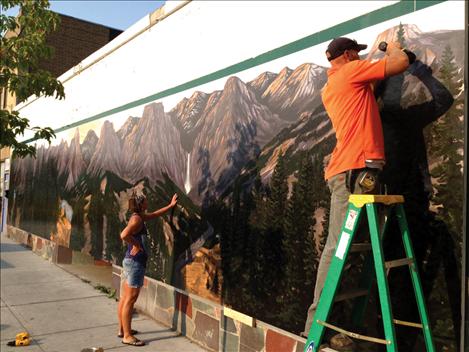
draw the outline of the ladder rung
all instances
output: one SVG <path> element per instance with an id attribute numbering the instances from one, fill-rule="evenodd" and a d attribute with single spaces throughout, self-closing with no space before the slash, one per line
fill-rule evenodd
<path id="1" fill-rule="evenodd" d="M 405 321 L 394 319 L 393 318 L 394 323 L 400 325 L 411 327 L 423 329 L 423 325 L 418 323 L 411 322 Z"/>
<path id="2" fill-rule="evenodd" d="M 325 347 L 319 350 L 321 351 L 318 352 L 340 352 L 329 347 Z"/>
<path id="3" fill-rule="evenodd" d="M 362 335 L 348 331 L 328 323 L 323 321 L 317 320 L 317 323 L 335 331 L 342 333 L 352 338 L 371 342 L 380 344 L 389 345 L 391 344 L 391 341 L 368 336 Z"/>
<path id="4" fill-rule="evenodd" d="M 385 264 L 385 268 L 388 269 L 396 267 L 398 267 L 413 264 L 414 262 L 415 261 L 411 258 L 402 258 L 404 259 L 400 259 L 386 262 Z"/>
<path id="5" fill-rule="evenodd" d="M 357 244 L 352 244 L 350 249 L 350 253 L 355 252 L 360 252 L 367 251 L 371 250 L 371 244 L 369 243 L 355 243 Z"/>
<path id="6" fill-rule="evenodd" d="M 423 325 L 419 323 L 410 322 L 406 321 L 399 320 L 397 319 L 393 319 L 393 322 L 398 325 L 400 325 L 417 328 L 423 329 Z M 382 319 L 382 316 L 381 315 L 377 316 L 381 319 Z"/>
<path id="7" fill-rule="evenodd" d="M 359 290 L 352 290 L 348 292 L 342 293 L 336 296 L 335 301 L 336 302 L 337 302 L 354 298 L 367 295 L 368 294 L 368 290 L 361 289 Z"/>

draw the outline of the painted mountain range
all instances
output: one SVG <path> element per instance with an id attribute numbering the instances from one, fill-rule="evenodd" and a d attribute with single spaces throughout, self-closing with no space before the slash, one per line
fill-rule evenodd
<path id="1" fill-rule="evenodd" d="M 275 166 L 277 153 L 289 150 L 290 154 L 300 150 L 308 150 L 327 138 L 333 138 L 332 128 L 321 104 L 320 91 L 327 79 L 326 68 L 310 63 L 305 63 L 294 69 L 286 67 L 278 73 L 264 72 L 251 81 L 246 83 L 235 77 L 228 78 L 223 89 L 209 93 L 197 91 L 190 97 L 182 99 L 171 111 L 165 112 L 162 103 L 152 103 L 145 106 L 142 117 L 130 117 L 117 132 L 110 121 L 105 121 L 102 125 L 99 138 L 91 129 L 80 145 L 78 131 L 69 143 L 63 141 L 57 146 L 39 149 L 38 158 L 34 161 L 27 159 L 15 163 L 17 186 L 21 190 L 21 183 L 26 181 L 22 175 L 21 168 L 40 168 L 42 163 L 50 159 L 55 160 L 58 174 L 66 179 L 66 189 L 71 189 L 83 173 L 98 177 L 108 170 L 132 184 L 145 177 L 154 182 L 162 179 L 165 173 L 181 189 L 185 190 L 196 203 L 200 203 L 207 191 L 216 196 L 221 194 L 250 161 L 263 157 L 261 176 L 268 178 Z M 434 64 L 447 43 L 459 43 L 464 31 L 442 31 L 423 33 L 414 25 L 404 25 L 408 48 L 415 51 L 420 59 L 427 64 Z M 398 25 L 379 34 L 369 54 L 369 58 L 383 55 L 375 49 L 380 41 L 389 41 L 396 37 Z M 463 50 L 454 44 L 456 63 L 461 64 L 463 59 Z"/>

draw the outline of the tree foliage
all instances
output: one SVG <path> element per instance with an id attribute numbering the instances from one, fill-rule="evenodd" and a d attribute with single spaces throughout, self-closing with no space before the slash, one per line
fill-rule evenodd
<path id="1" fill-rule="evenodd" d="M 53 56 L 53 49 L 46 44 L 47 35 L 56 29 L 59 23 L 58 15 L 48 10 L 50 3 L 46 0 L 1 0 L 0 29 L 2 35 L 0 45 L 0 87 L 16 97 L 18 102 L 25 100 L 32 95 L 41 96 L 54 96 L 58 99 L 64 99 L 64 87 L 51 73 L 40 68 L 40 62 Z M 0 113 L 0 148 L 13 146 L 15 155 L 22 157 L 29 155 L 35 156 L 36 152 L 35 146 L 18 141 L 19 137 L 23 136 L 26 131 L 33 131 L 33 139 L 44 139 L 50 142 L 55 135 L 52 129 L 48 127 L 42 128 L 38 126 L 31 127 L 29 119 L 21 116 L 18 111 L 11 111 L 1 108 Z M 6 11 L 17 6 L 19 7 L 19 15 L 15 17 L 6 15 Z"/>
<path id="2" fill-rule="evenodd" d="M 293 186 L 292 195 L 288 201 L 284 223 L 284 230 L 283 247 L 285 255 L 285 277 L 283 281 L 282 293 L 278 298 L 282 308 L 279 318 L 283 326 L 287 326 L 298 332 L 303 328 L 305 312 L 312 299 L 313 286 L 311 278 L 316 271 L 315 259 L 317 255 L 315 252 L 313 228 L 315 223 L 314 212 L 314 195 L 313 184 L 314 170 L 310 155 L 306 154 L 301 161 L 298 173 L 298 180 Z"/>
<path id="3" fill-rule="evenodd" d="M 436 195 L 433 200 L 434 204 L 439 208 L 439 215 L 449 226 L 451 230 L 458 234 L 462 233 L 462 213 L 463 195 L 460 190 L 463 189 L 463 176 L 462 171 L 464 140 L 463 106 L 464 102 L 464 96 L 461 92 L 463 82 L 458 81 L 458 69 L 454 61 L 454 56 L 450 46 L 447 46 L 442 56 L 441 66 L 439 77 L 442 82 L 455 97 L 455 101 L 450 109 L 434 126 L 433 141 L 434 154 L 439 160 L 438 166 L 432 170 L 432 176 L 436 178 Z"/>
<path id="4" fill-rule="evenodd" d="M 404 48 L 406 47 L 405 36 L 405 30 L 402 24 L 400 22 L 398 30 L 396 34 L 396 39 L 400 44 L 402 48 Z"/>
<path id="5" fill-rule="evenodd" d="M 284 273 L 284 259 L 283 244 L 284 222 L 284 217 L 287 207 L 288 187 L 287 178 L 288 176 L 285 167 L 284 155 L 279 155 L 277 164 L 275 167 L 270 183 L 270 188 L 266 203 L 266 211 L 265 222 L 262 226 L 262 238 L 259 244 L 263 250 L 264 260 L 262 274 L 262 284 L 265 295 L 274 299 L 279 287 L 277 284 L 278 280 L 282 278 Z"/>

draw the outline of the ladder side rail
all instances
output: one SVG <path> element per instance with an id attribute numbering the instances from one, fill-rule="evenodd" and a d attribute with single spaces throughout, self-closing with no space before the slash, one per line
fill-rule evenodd
<path id="1" fill-rule="evenodd" d="M 413 263 L 409 265 L 409 269 L 416 298 L 416 301 L 421 319 L 422 327 L 427 352 L 434 352 L 436 351 L 433 340 L 431 328 L 425 302 L 425 299 L 421 282 L 416 262 L 407 222 L 404 207 L 401 203 L 397 207 L 396 212 L 407 258 L 413 259 Z"/>
<path id="2" fill-rule="evenodd" d="M 373 286 L 375 279 L 373 256 L 371 252 L 366 255 L 365 260 L 363 266 L 363 270 L 360 279 L 359 287 L 368 290 L 368 295 L 360 297 L 355 298 L 353 303 L 352 320 L 352 325 L 355 327 L 362 327 L 365 314 L 372 291 Z M 391 217 L 393 210 L 391 206 L 386 206 L 386 211 L 382 228 L 380 233 L 382 241 L 383 239 L 388 227 L 389 221 Z"/>
<path id="3" fill-rule="evenodd" d="M 378 289 L 385 336 L 389 343 L 386 347 L 386 352 L 398 352 L 396 334 L 393 322 L 393 318 L 390 297 L 389 289 L 387 281 L 381 236 L 379 232 L 379 224 L 376 205 L 373 203 L 368 203 L 366 206 L 368 218 L 369 228 L 372 245 L 376 276 L 377 278 Z"/>
<path id="4" fill-rule="evenodd" d="M 362 215 L 362 208 L 357 207 L 351 203 L 349 203 L 345 218 L 343 223 L 334 254 L 331 261 L 323 288 L 308 336 L 305 346 L 304 352 L 318 352 L 325 330 L 325 326 L 317 322 L 319 321 L 326 322 L 332 309 L 333 303 L 339 287 L 343 271 L 354 236 Z"/>

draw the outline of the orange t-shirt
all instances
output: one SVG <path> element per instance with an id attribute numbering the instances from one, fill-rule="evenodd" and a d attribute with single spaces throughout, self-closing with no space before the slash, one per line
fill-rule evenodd
<path id="1" fill-rule="evenodd" d="M 328 70 L 328 81 L 322 92 L 322 99 L 326 110 L 332 122 L 336 135 L 337 142 L 325 174 L 326 179 L 345 171 L 365 167 L 365 159 L 385 159 L 384 148 L 384 141 L 379 111 L 371 85 L 372 81 L 385 79 L 385 59 L 371 63 L 365 60 L 354 60 L 338 68 L 332 68 Z"/>

